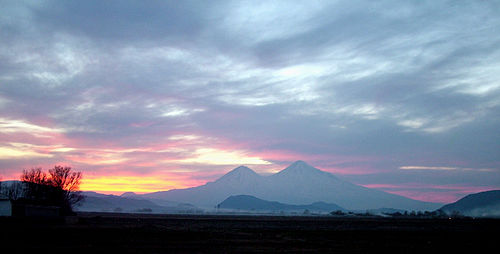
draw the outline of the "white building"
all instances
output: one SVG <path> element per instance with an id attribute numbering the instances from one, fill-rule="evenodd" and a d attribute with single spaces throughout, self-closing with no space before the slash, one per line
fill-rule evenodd
<path id="1" fill-rule="evenodd" d="M 12 202 L 8 199 L 0 199 L 0 216 L 12 216 Z"/>

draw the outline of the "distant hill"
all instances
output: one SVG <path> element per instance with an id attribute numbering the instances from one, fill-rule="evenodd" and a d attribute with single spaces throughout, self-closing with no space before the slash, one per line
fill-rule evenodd
<path id="1" fill-rule="evenodd" d="M 456 212 L 458 212 L 463 215 L 475 217 L 500 217 L 500 190 L 494 190 L 490 191 L 480 192 L 479 193 L 467 195 L 467 196 L 453 203 L 444 206 L 439 209 L 449 214 Z"/>
<path id="2" fill-rule="evenodd" d="M 202 210 L 193 205 L 185 203 L 175 202 L 164 200 L 147 199 L 132 192 L 128 192 L 124 193 L 120 196 L 104 194 L 91 191 L 82 191 L 81 193 L 84 197 L 84 199 L 73 207 L 75 211 L 96 212 L 120 212 L 133 213 L 137 212 L 150 213 L 194 213 L 201 212 Z M 8 189 L 15 185 L 23 186 L 23 182 L 15 180 L 10 181 L 0 181 L 0 198 L 5 198 L 9 197 L 6 193 Z"/>
<path id="3" fill-rule="evenodd" d="M 199 210 L 195 206 L 184 204 L 179 204 L 175 206 L 163 206 L 155 203 L 149 200 L 133 198 L 102 194 L 94 192 L 82 192 L 85 198 L 79 205 L 75 207 L 75 211 L 100 212 L 135 212 L 158 213 L 176 213 L 195 212 Z"/>
<path id="4" fill-rule="evenodd" d="M 328 212 L 340 210 L 345 211 L 342 207 L 334 204 L 330 204 L 322 202 L 317 202 L 307 205 L 293 205 L 272 201 L 268 201 L 261 199 L 248 195 L 238 195 L 234 196 L 231 196 L 219 204 L 218 207 L 220 209 L 237 210 L 246 211 L 268 211 L 281 212 L 279 211 L 288 212 L 302 212 L 308 210 L 311 212 Z"/>
<path id="5" fill-rule="evenodd" d="M 178 202 L 161 199 L 150 198 L 140 195 L 137 194 L 133 192 L 124 192 L 124 193 L 120 195 L 120 197 L 125 198 L 137 199 L 144 200 L 148 200 L 158 205 L 165 207 L 183 207 L 187 209 L 191 209 L 196 207 L 192 205 L 187 203 L 182 202 Z"/>
<path id="6" fill-rule="evenodd" d="M 96 211 L 119 212 L 131 212 L 148 211 L 150 212 L 162 210 L 162 207 L 155 204 L 150 201 L 144 200 L 139 200 L 127 198 L 124 198 L 112 195 L 108 195 L 107 197 L 85 196 L 85 199 L 77 206 L 75 208 L 76 211 Z"/>
<path id="7" fill-rule="evenodd" d="M 261 198 L 265 200 L 272 200 L 283 203 L 297 205 L 307 204 L 319 201 L 336 204 L 350 210 L 361 210 L 387 208 L 407 210 L 435 210 L 443 205 L 441 204 L 420 201 L 374 189 L 368 188 L 348 182 L 338 178 L 332 174 L 313 167 L 302 161 L 297 161 L 276 174 L 264 176 L 258 174 L 248 167 L 241 166 L 234 169 L 213 182 L 209 182 L 204 185 L 185 189 L 177 189 L 140 195 L 142 198 L 190 203 L 202 208 L 212 208 L 230 196 L 241 195 L 248 195 Z"/>

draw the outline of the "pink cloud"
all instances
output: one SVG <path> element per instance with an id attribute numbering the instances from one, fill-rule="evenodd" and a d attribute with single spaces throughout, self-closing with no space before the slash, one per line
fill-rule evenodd
<path id="1" fill-rule="evenodd" d="M 369 165 L 382 159 L 374 156 L 337 155 L 325 154 L 308 154 L 281 149 L 258 149 L 270 143 L 278 144 L 285 141 L 274 140 L 262 145 L 259 141 L 235 142 L 223 137 L 206 136 L 201 132 L 188 132 L 175 131 L 167 133 L 155 133 L 156 139 L 151 139 L 139 145 L 128 145 L 122 140 L 113 141 L 80 137 L 69 137 L 63 132 L 49 132 L 42 135 L 27 135 L 23 133 L 0 133 L 3 143 L 22 143 L 34 145 L 29 148 L 38 153 L 51 155 L 51 158 L 16 162 L 17 168 L 2 169 L 3 180 L 18 179 L 22 169 L 37 167 L 48 169 L 56 165 L 67 165 L 83 172 L 88 183 L 81 185 L 86 190 L 100 190 L 108 193 L 119 192 L 129 187 L 131 191 L 155 191 L 198 186 L 214 180 L 231 170 L 234 165 L 206 165 L 179 163 L 179 161 L 196 156 L 197 149 L 202 148 L 216 149 L 219 153 L 239 151 L 242 155 L 275 163 L 267 165 L 250 165 L 253 169 L 260 173 L 267 174 L 281 170 L 297 159 L 303 160 L 320 169 L 339 175 L 354 175 L 371 174 L 383 171 Z M 366 187 L 375 188 L 416 199 L 435 202 L 451 202 L 467 194 L 489 189 L 484 187 L 408 184 L 395 185 L 381 184 L 367 184 Z M 151 122 L 130 123 L 131 127 L 140 128 L 151 126 Z M 46 126 L 52 123 L 43 117 L 35 123 Z M 231 119 L 239 117 L 231 114 L 223 114 L 224 118 Z M 147 190 L 148 180 L 153 188 Z M 105 187 L 107 178 L 111 187 Z M 338 166 L 344 164 L 352 166 Z M 236 161 L 234 166 L 239 166 Z"/>

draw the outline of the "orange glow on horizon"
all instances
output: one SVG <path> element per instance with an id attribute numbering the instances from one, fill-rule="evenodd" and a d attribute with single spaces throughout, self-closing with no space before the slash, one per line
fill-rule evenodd
<path id="1" fill-rule="evenodd" d="M 168 180 L 152 176 L 116 176 L 112 177 L 108 176 L 102 176 L 104 177 L 86 178 L 82 179 L 82 182 L 80 186 L 80 191 L 93 191 L 106 194 L 120 194 L 124 192 L 132 192 L 140 194 L 161 191 L 166 191 L 172 189 L 193 187 L 203 183 L 195 182 L 187 182 L 179 179 L 177 180 Z"/>

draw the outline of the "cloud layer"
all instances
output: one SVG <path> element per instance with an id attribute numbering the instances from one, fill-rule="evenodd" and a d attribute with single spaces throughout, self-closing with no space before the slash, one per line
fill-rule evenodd
<path id="1" fill-rule="evenodd" d="M 484 1 L 459 4 L 451 1 L 425 1 L 417 3 L 396 1 L 312 1 L 217 1 L 204 3 L 199 1 L 164 1 L 159 3 L 136 1 L 16 1 L 1 3 L 5 15 L 0 15 L 0 171 L 5 179 L 15 178 L 22 168 L 41 165 L 48 167 L 57 163 L 69 164 L 83 171 L 89 183 L 109 176 L 125 180 L 157 177 L 166 181 L 157 190 L 193 186 L 215 178 L 236 165 L 247 164 L 262 173 L 274 172 L 299 159 L 367 186 L 398 185 L 400 193 L 409 190 L 405 185 L 446 186 L 451 185 L 479 189 L 500 188 L 500 64 L 500 36 L 497 31 L 500 24 L 500 5 Z M 453 200 L 465 194 L 455 188 L 439 196 L 443 187 L 436 198 L 425 196 L 427 200 Z M 421 192 L 411 188 L 410 196 L 422 198 Z M 143 187 L 124 185 L 118 191 L 128 187 L 145 192 Z"/>

